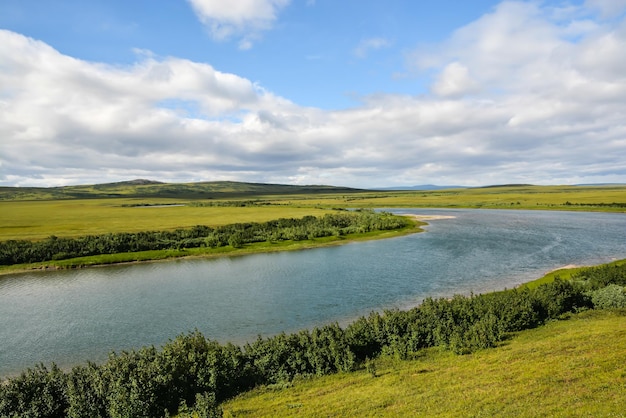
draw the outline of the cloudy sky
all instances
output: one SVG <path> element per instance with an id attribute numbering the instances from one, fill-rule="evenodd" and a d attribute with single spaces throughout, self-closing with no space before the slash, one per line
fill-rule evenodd
<path id="1" fill-rule="evenodd" d="M 295 184 L 327 184 L 365 188 L 425 184 L 474 186 L 509 183 L 558 184 L 626 182 L 626 0 L 489 1 L 331 0 L 0 0 L 0 186 L 49 186 L 96 183 L 143 178 L 172 182 L 227 180 Z"/>

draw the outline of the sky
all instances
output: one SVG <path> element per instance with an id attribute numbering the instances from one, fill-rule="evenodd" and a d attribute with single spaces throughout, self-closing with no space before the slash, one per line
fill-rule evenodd
<path id="1" fill-rule="evenodd" d="M 55 186 L 112 182 L 142 178 L 166 182 L 231 181 L 310 185 L 317 184 L 369 188 L 431 184 L 474 186 L 501 184 L 578 184 L 626 182 L 626 0 L 491 1 L 325 0 L 0 0 L 0 186 Z"/>

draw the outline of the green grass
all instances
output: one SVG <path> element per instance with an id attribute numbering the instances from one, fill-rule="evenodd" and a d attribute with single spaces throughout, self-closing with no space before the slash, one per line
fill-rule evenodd
<path id="1" fill-rule="evenodd" d="M 363 191 L 322 186 L 289 186 L 226 182 L 183 184 L 149 184 L 140 181 L 100 185 L 42 189 L 28 188 L 0 188 L 0 240 L 41 240 L 53 235 L 60 237 L 72 237 L 110 233 L 167 230 L 203 225 L 214 227 L 241 222 L 263 222 L 280 218 L 301 218 L 307 215 L 320 216 L 337 208 L 409 207 L 587 210 L 625 212 L 626 186 L 515 186 L 427 191 Z M 150 252 L 96 257 L 45 264 L 54 268 L 167 258 L 194 255 L 212 256 L 224 251 L 186 250 L 177 252 Z M 264 204 L 244 207 L 224 206 L 198 206 L 197 204 L 217 203 L 234 200 L 258 201 Z M 238 253 L 278 250 L 280 246 L 246 248 Z M 1 272 L 41 268 L 40 264 L 0 269 Z M 185 206 L 153 207 L 136 207 L 140 204 L 182 204 Z M 308 245 L 302 243 L 295 246 L 299 248 Z M 606 206 L 616 201 L 617 206 Z"/>
<path id="2" fill-rule="evenodd" d="M 426 223 L 413 221 L 409 226 L 400 230 L 378 231 L 340 236 L 333 236 L 297 241 L 262 242 L 243 245 L 240 249 L 229 246 L 213 248 L 207 247 L 196 248 L 161 250 L 108 254 L 42 262 L 7 266 L 0 266 L 0 275 L 36 270 L 67 269 L 113 264 L 164 260 L 173 258 L 192 257 L 200 257 L 207 258 L 225 256 L 239 256 L 248 254 L 284 251 L 294 251 L 329 246 L 340 245 L 360 241 L 392 238 L 412 233 L 421 232 L 421 227 Z"/>
<path id="3" fill-rule="evenodd" d="M 307 215 L 321 215 L 334 208 L 410 207 L 530 209 L 545 209 L 626 212 L 626 186 L 527 186 L 440 190 L 434 191 L 371 192 L 337 189 L 311 188 L 308 194 L 305 187 L 287 189 L 283 186 L 230 183 L 221 184 L 220 195 L 222 200 L 261 200 L 272 205 L 245 207 L 129 207 L 127 205 L 220 202 L 220 198 L 207 199 L 205 189 L 216 184 L 201 183 L 189 185 L 148 185 L 80 186 L 82 195 L 90 198 L 77 199 L 68 191 L 66 199 L 48 200 L 23 200 L 27 198 L 49 198 L 50 189 L 39 189 L 37 193 L 33 192 L 11 195 L 13 200 L 0 200 L 0 240 L 17 239 L 39 240 L 50 236 L 75 236 L 113 232 L 134 232 L 150 230 L 164 230 L 202 225 L 216 226 L 239 222 L 261 222 L 279 218 L 300 217 Z M 623 203 L 624 207 L 603 206 L 614 202 Z"/>
<path id="4" fill-rule="evenodd" d="M 523 284 L 519 287 L 527 287 L 531 289 L 535 288 L 543 284 L 548 283 L 553 281 L 557 278 L 564 280 L 570 280 L 573 275 L 589 267 L 590 266 L 577 266 L 570 268 L 566 267 L 555 270 L 548 273 L 540 278 Z M 606 264 L 609 265 L 622 265 L 626 264 L 626 259 L 619 260 Z"/>
<path id="5" fill-rule="evenodd" d="M 431 349 L 420 352 L 417 359 L 409 361 L 397 361 L 387 358 L 377 360 L 377 377 L 373 377 L 366 370 L 294 382 L 290 388 L 261 388 L 245 394 L 224 404 L 225 417 L 373 417 L 377 416 L 398 417 L 514 416 L 519 417 L 625 417 L 626 383 L 626 310 L 616 311 L 586 311 L 565 320 L 552 322 L 540 328 L 519 333 L 496 348 L 460 357 L 438 349 Z"/>
<path id="6" fill-rule="evenodd" d="M 0 240 L 18 239 L 37 240 L 53 235 L 61 237 L 70 237 L 102 234 L 112 232 L 136 232 L 154 230 L 167 230 L 190 227 L 197 225 L 207 225 L 212 227 L 241 222 L 263 222 L 280 218 L 301 218 L 307 215 L 321 216 L 330 210 L 311 207 L 278 206 L 232 207 L 203 207 L 183 206 L 161 207 L 125 207 L 125 205 L 140 203 L 176 203 L 180 201 L 163 199 L 141 199 L 113 198 L 111 199 L 89 199 L 34 201 L 0 201 Z"/>
<path id="7" fill-rule="evenodd" d="M 312 196 L 300 199 L 294 196 L 289 201 L 295 205 L 306 205 L 352 207 L 408 207 L 517 209 L 563 210 L 626 212 L 626 185 L 614 186 L 523 186 L 489 187 L 465 189 L 454 189 L 427 191 L 399 191 L 358 193 L 338 195 Z M 619 206 L 606 206 L 615 202 Z"/>
<path id="8" fill-rule="evenodd" d="M 0 200 L 41 200 L 125 197 L 148 198 L 160 197 L 182 199 L 215 199 L 238 198 L 263 195 L 337 193 L 347 192 L 352 193 L 360 191 L 352 188 L 314 185 L 309 186 L 288 185 L 223 181 L 188 183 L 162 183 L 146 180 L 133 180 L 123 182 L 92 185 L 81 185 L 45 188 L 31 187 L 0 187 Z"/>

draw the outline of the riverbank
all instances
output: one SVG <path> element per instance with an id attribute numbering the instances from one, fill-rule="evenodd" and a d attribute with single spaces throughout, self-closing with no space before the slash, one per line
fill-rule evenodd
<path id="1" fill-rule="evenodd" d="M 533 288 L 541 284 L 548 283 L 554 281 L 555 276 L 551 273 L 546 274 L 546 275 L 531 281 L 521 284 L 519 287 L 527 286 Z M 336 322 L 343 328 L 345 328 L 358 320 L 360 316 L 359 315 L 347 318 Z M 572 274 L 580 270 L 580 268 L 575 268 L 570 270 L 562 268 L 558 270 L 561 274 L 560 278 L 569 279 Z M 78 363 L 67 362 L 65 363 L 58 364 L 61 370 L 65 372 L 70 372 L 72 368 L 78 364 Z M 18 376 L 21 372 L 21 370 L 16 370 L 8 374 L 0 375 L 0 382 Z M 408 311 L 421 305 L 419 304 L 414 304 L 400 307 L 399 311 Z M 626 259 L 622 260 L 618 260 L 610 264 L 622 264 L 626 263 Z M 246 341 L 234 341 L 235 344 L 245 345 Z M 506 290 L 504 289 L 503 289 L 485 293 L 496 293 Z M 453 295 L 449 294 L 448 300 L 452 299 Z M 99 361 L 104 362 L 106 357 L 104 357 Z M 382 309 L 378 312 L 383 313 Z M 227 341 L 221 341 L 225 343 Z M 91 359 L 92 362 L 95 359 Z"/>
<path id="2" fill-rule="evenodd" d="M 420 222 L 424 222 L 432 220 L 456 219 L 456 216 L 444 215 L 423 215 L 407 214 L 403 216 L 406 216 Z"/>
<path id="3" fill-rule="evenodd" d="M 224 346 L 206 338 L 198 331 L 177 337 L 158 349 L 153 347 L 111 355 L 105 365 L 76 366 L 69 372 L 42 365 L 8 381 L 0 390 L 1 415 L 23 415 L 26 410 L 39 407 L 42 391 L 58 395 L 44 400 L 61 411 L 71 408 L 82 416 L 91 415 L 94 399 L 109 411 L 121 408 L 136 416 L 160 416 L 165 409 L 173 413 L 184 411 L 181 401 L 192 400 L 196 394 L 213 393 L 212 403 L 227 410 L 238 402 L 260 395 L 271 400 L 263 408 L 275 415 L 278 410 L 299 415 L 317 414 L 321 411 L 344 416 L 363 415 L 373 411 L 378 415 L 405 415 L 419 406 L 429 413 L 452 393 L 473 394 L 445 404 L 448 412 L 474 411 L 492 414 L 505 411 L 521 416 L 529 404 L 544 405 L 546 414 L 591 408 L 598 413 L 597 400 L 602 398 L 603 413 L 620 406 L 623 376 L 619 376 L 624 359 L 623 310 L 606 311 L 581 299 L 602 277 L 624 286 L 623 268 L 618 277 L 605 268 L 585 277 L 590 286 L 586 290 L 571 283 L 555 283 L 530 292 L 506 292 L 428 301 L 417 310 L 385 312 L 364 317 L 345 328 L 330 324 L 307 331 L 258 339 L 243 349 L 229 344 Z M 235 407 L 233 415 L 249 413 L 253 416 L 265 416 L 254 405 Z M 374 393 L 366 394 L 361 383 L 345 385 L 345 379 L 365 377 Z M 532 345 L 516 349 L 514 339 L 537 332 L 529 341 Z M 345 399 L 359 400 L 359 396 L 376 400 L 362 408 L 346 403 Z M 566 330 L 553 330 L 577 318 L 584 320 Z M 400 379 L 387 378 L 406 365 L 411 365 Z M 458 383 L 471 381 L 470 376 L 481 376 L 481 381 L 462 388 Z M 351 386 L 359 393 L 334 397 Z M 342 380 L 341 388 L 328 389 L 329 381 Z M 607 319 L 608 329 L 593 321 L 599 318 Z M 307 394 L 300 391 L 309 385 L 317 386 Z M 484 389 L 492 386 L 489 398 L 484 397 Z M 219 378 L 206 382 L 207 373 Z M 443 391 L 448 391 L 444 397 L 431 400 Z M 599 339 L 605 351 L 596 350 Z M 438 362 L 444 358 L 450 360 L 448 365 Z M 288 400 L 281 396 L 290 392 Z M 77 381 L 81 392 L 76 392 Z M 593 333 L 580 333 L 584 329 Z"/>
<path id="4" fill-rule="evenodd" d="M 457 219 L 431 222 L 430 233 L 324 249 L 211 260 L 186 260 L 97 269 L 87 269 L 3 277 L 0 281 L 0 307 L 4 318 L 2 362 L 31 365 L 41 361 L 67 365 L 74 358 L 100 360 L 111 351 L 162 343 L 183 330 L 198 329 L 215 340 L 239 344 L 254 340 L 258 334 L 269 335 L 300 330 L 360 316 L 417 303 L 425 299 L 474 294 L 514 287 L 542 276 L 551 269 L 572 263 L 593 264 L 626 255 L 623 233 L 626 217 L 597 214 L 536 213 L 513 211 L 415 211 L 405 213 L 455 214 Z M 32 347 L 36 355 L 28 359 L 27 347 Z M 512 228 L 519 225 L 519 233 Z"/>
<path id="5" fill-rule="evenodd" d="M 625 311 L 586 311 L 535 329 L 519 332 L 496 348 L 460 356 L 435 348 L 422 351 L 417 359 L 399 361 L 391 357 L 377 359 L 358 371 L 302 380 L 281 388 L 258 388 L 221 404 L 225 417 L 315 417 L 322 416 L 345 417 L 368 416 L 386 417 L 411 416 L 514 416 L 521 417 L 554 416 L 622 416 L 626 387 L 622 366 L 626 360 L 626 334 L 624 330 Z M 178 418 L 189 417 L 181 413 Z"/>
<path id="6" fill-rule="evenodd" d="M 295 251 L 349 244 L 355 242 L 393 238 L 415 233 L 423 232 L 422 226 L 428 225 L 420 217 L 411 215 L 406 217 L 411 219 L 411 224 L 401 229 L 391 230 L 378 230 L 365 233 L 357 233 L 339 236 L 330 236 L 297 241 L 290 240 L 244 244 L 240 247 L 227 246 L 214 248 L 208 247 L 157 250 L 123 253 L 107 254 L 41 262 L 6 266 L 0 266 L 0 276 L 12 274 L 98 267 L 167 261 L 177 259 L 200 258 L 234 257 L 252 254 L 269 253 L 283 251 Z M 439 219 L 434 216 L 429 219 Z"/>
<path id="7" fill-rule="evenodd" d="M 570 264 L 556 268 L 548 272 L 543 276 L 539 278 L 519 285 L 518 288 L 527 287 L 525 288 L 533 289 L 543 284 L 552 282 L 557 278 L 564 280 L 570 280 L 575 275 L 581 271 L 592 267 L 609 266 L 620 266 L 626 264 L 626 259 L 618 259 L 610 262 L 593 265 Z"/>

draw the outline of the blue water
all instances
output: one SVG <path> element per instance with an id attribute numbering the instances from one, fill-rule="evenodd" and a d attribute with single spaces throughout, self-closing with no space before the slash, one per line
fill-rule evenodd
<path id="1" fill-rule="evenodd" d="M 454 218 L 428 221 L 427 232 L 393 239 L 355 243 L 337 247 L 206 260 L 184 260 L 56 272 L 41 272 L 0 277 L 0 376 L 10 375 L 40 362 L 68 367 L 88 360 L 103 361 L 111 350 L 120 351 L 152 344 L 159 345 L 181 333 L 197 329 L 210 339 L 239 343 L 285 331 L 290 332 L 334 321 L 344 323 L 373 310 L 417 305 L 424 297 L 476 293 L 507 288 L 538 277 L 550 270 L 569 264 L 590 265 L 626 257 L 626 214 L 499 210 L 392 210 L 397 213 L 455 216 Z"/>

